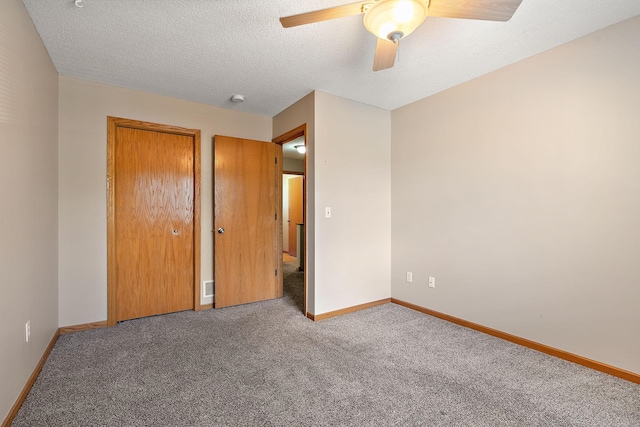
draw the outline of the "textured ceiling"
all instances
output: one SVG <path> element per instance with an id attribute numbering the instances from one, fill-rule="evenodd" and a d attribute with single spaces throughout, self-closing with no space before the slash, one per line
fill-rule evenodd
<path id="1" fill-rule="evenodd" d="M 299 145 L 305 145 L 305 138 L 306 137 L 302 136 L 297 138 L 292 141 L 283 144 L 283 158 L 289 158 L 297 160 L 304 160 L 306 154 L 299 153 L 295 147 Z"/>
<path id="2" fill-rule="evenodd" d="M 319 90 L 389 110 L 394 109 L 618 22 L 640 14 L 640 0 L 524 0 L 512 19 L 505 23 L 429 17 L 422 26 L 400 43 L 399 60 L 393 68 L 377 72 L 372 71 L 376 38 L 365 30 L 360 15 L 288 29 L 281 28 L 278 17 L 349 3 L 354 0 L 83 0 L 84 8 L 75 7 L 73 0 L 23 0 L 59 73 L 63 75 L 170 96 L 202 103 L 273 116 L 313 90 Z M 244 94 L 246 102 L 234 105 L 228 98 L 235 93 Z"/>

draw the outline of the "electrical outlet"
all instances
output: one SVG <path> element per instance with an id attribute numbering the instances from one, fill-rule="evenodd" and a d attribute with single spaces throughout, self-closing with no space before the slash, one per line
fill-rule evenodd
<path id="1" fill-rule="evenodd" d="M 431 288 L 435 288 L 435 278 L 433 277 L 429 277 L 428 287 L 429 286 Z"/>
<path id="2" fill-rule="evenodd" d="M 410 283 L 413 281 L 412 274 L 412 272 L 407 272 L 406 275 L 406 281 Z"/>
<path id="3" fill-rule="evenodd" d="M 30 336 L 30 321 L 27 321 L 25 325 L 25 342 L 29 342 Z"/>

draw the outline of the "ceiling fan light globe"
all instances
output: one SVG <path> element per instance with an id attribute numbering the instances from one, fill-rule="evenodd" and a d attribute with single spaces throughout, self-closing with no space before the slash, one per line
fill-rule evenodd
<path id="1" fill-rule="evenodd" d="M 364 18 L 364 24 L 368 31 L 382 39 L 389 39 L 390 34 L 395 33 L 402 33 L 403 37 L 412 33 L 417 27 L 423 23 L 427 15 L 429 1 L 425 0 L 382 0 L 372 5 L 365 13 Z"/>

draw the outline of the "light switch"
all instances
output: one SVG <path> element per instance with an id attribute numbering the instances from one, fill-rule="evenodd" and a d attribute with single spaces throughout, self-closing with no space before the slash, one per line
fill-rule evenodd
<path id="1" fill-rule="evenodd" d="M 325 218 L 331 218 L 331 207 L 325 207 Z"/>

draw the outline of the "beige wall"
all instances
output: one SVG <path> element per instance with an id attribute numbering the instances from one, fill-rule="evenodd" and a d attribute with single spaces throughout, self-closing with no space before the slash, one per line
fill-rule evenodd
<path id="1" fill-rule="evenodd" d="M 283 161 L 283 169 L 284 171 L 293 172 L 304 172 L 304 160 L 298 159 L 284 158 Z"/>
<path id="2" fill-rule="evenodd" d="M 391 192 L 390 185 L 390 156 L 391 112 L 321 92 L 315 92 L 315 138 L 314 157 L 315 185 L 314 189 L 315 213 L 315 314 L 321 314 L 390 297 Z M 327 219 L 324 214 L 324 207 L 332 207 L 332 217 Z"/>
<path id="3" fill-rule="evenodd" d="M 306 254 L 306 262 L 305 279 L 307 283 L 307 311 L 315 314 L 314 251 L 315 240 L 313 226 L 315 222 L 315 217 L 309 212 L 313 212 L 314 202 L 312 195 L 314 191 L 314 175 L 315 171 L 313 163 L 313 158 L 315 134 L 315 93 L 312 92 L 275 116 L 272 121 L 273 125 L 272 136 L 274 138 L 278 137 L 304 124 L 307 124 L 307 132 L 305 138 L 305 142 L 307 149 L 306 155 L 307 167 L 307 179 L 305 183 L 308 196 L 307 201 L 307 207 L 305 223 L 306 243 L 308 250 Z"/>
<path id="4" fill-rule="evenodd" d="M 271 117 L 264 116 L 211 106 L 60 76 L 59 167 L 59 325 L 64 326 L 106 320 L 106 131 L 107 115 L 197 129 L 201 129 L 202 186 L 201 197 L 201 277 L 203 281 L 213 279 L 212 193 L 212 136 L 216 134 L 262 140 L 271 140 Z"/>
<path id="5" fill-rule="evenodd" d="M 392 113 L 392 191 L 393 197 L 392 296 L 625 369 L 640 374 L 640 341 L 638 337 L 640 289 L 640 71 L 640 16 L 397 110 Z M 427 288 L 428 275 L 436 277 L 436 289 Z M 405 282 L 405 271 L 413 271 L 413 284 Z"/>
<path id="6" fill-rule="evenodd" d="M 2 2 L 0 14 L 0 144 L 2 151 L 0 158 L 0 224 L 2 231 L 0 243 L 0 421 L 4 420 L 57 329 L 57 108 L 58 86 L 57 73 L 21 1 L 8 0 Z M 31 338 L 29 343 L 25 343 L 25 323 L 31 320 Z"/>

